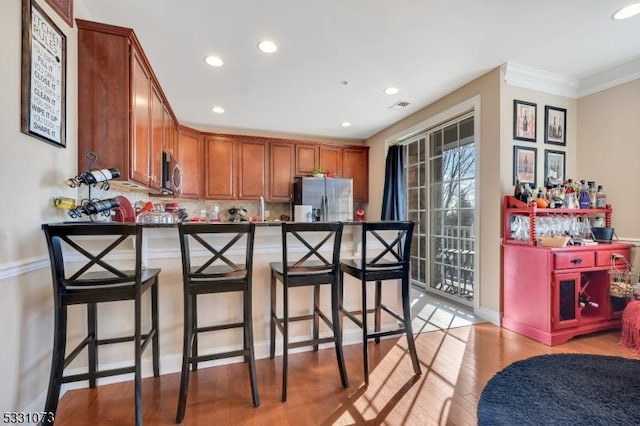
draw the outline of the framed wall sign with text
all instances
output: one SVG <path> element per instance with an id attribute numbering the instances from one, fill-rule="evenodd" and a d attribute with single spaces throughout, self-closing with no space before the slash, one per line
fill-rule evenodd
<path id="1" fill-rule="evenodd" d="M 21 131 L 25 133 L 59 147 L 66 147 L 66 37 L 60 30 L 33 0 L 23 0 L 22 19 L 21 111 Z"/>

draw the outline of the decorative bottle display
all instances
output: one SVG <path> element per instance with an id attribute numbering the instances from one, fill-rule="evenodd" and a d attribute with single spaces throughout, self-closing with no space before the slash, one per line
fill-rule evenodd
<path id="1" fill-rule="evenodd" d="M 108 181 L 120 177 L 120 171 L 116 168 L 106 168 L 108 169 L 92 170 L 84 172 L 77 176 L 69 179 L 65 182 L 69 187 L 74 188 L 80 186 L 81 184 L 90 185 L 97 185 L 98 183 L 102 183 L 101 188 L 107 190 L 108 188 Z"/>
<path id="2" fill-rule="evenodd" d="M 100 200 L 83 200 L 81 205 L 73 209 L 68 212 L 69 216 L 73 218 L 77 218 L 83 215 L 83 214 L 89 216 L 98 214 L 102 214 L 109 217 L 111 209 L 119 206 L 120 204 L 119 200 L 115 198 L 110 199 Z"/>
<path id="3" fill-rule="evenodd" d="M 54 198 L 53 203 L 54 207 L 66 210 L 72 210 L 78 207 L 78 203 L 76 199 L 71 198 L 67 197 L 58 197 Z"/>
<path id="4" fill-rule="evenodd" d="M 591 201 L 587 186 L 584 180 L 581 180 L 580 187 L 580 192 L 578 200 L 580 209 L 589 209 L 591 204 Z"/>
<path id="5" fill-rule="evenodd" d="M 607 202 L 606 195 L 603 190 L 603 186 L 598 184 L 598 188 L 596 194 L 596 208 L 606 208 Z"/>

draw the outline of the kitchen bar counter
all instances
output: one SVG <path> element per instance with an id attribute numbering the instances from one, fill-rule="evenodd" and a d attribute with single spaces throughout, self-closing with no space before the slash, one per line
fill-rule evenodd
<path id="1" fill-rule="evenodd" d="M 183 296 L 182 267 L 177 224 L 145 224 L 143 235 L 143 262 L 145 266 L 162 269 L 159 284 L 159 307 L 161 374 L 180 372 L 183 326 Z M 269 262 L 280 261 L 282 255 L 280 221 L 257 223 L 254 246 L 253 297 L 254 337 L 257 358 L 267 358 L 269 353 L 270 273 Z M 198 312 L 204 322 L 241 321 L 241 296 L 233 294 L 207 295 L 199 300 Z M 102 336 L 113 336 L 133 327 L 131 306 L 125 302 L 115 302 L 99 307 L 99 329 Z M 206 353 L 211 347 L 218 351 L 234 350 L 242 347 L 242 334 L 232 330 L 199 337 L 201 353 Z M 361 222 L 350 222 L 344 229 L 341 254 L 341 259 L 351 259 L 359 256 L 360 227 L 355 227 Z M 361 297 L 359 281 L 347 275 L 345 279 L 345 308 L 353 310 L 360 309 Z M 312 289 L 300 288 L 291 291 L 292 304 L 300 311 L 291 314 L 301 314 L 312 308 Z M 127 352 L 116 346 L 115 348 L 104 347 L 101 351 L 100 363 L 118 365 L 129 360 Z M 291 341 L 307 339 L 312 333 L 312 324 L 296 324 L 290 328 Z M 361 343 L 361 330 L 345 320 L 344 344 Z M 383 297 L 389 306 L 400 307 L 400 295 L 395 285 L 383 286 Z M 75 320 L 70 315 L 70 322 L 79 331 L 69 330 L 70 345 L 75 336 L 79 336 L 84 323 L 83 313 Z M 330 296 L 328 285 L 321 289 L 321 307 L 328 313 Z M 151 362 L 149 357 L 144 364 L 143 373 L 146 377 L 151 374 Z M 383 315 L 383 326 L 394 327 L 396 321 Z M 210 361 L 209 365 L 243 361 L 239 359 Z M 134 257 L 132 253 L 122 253 L 123 263 Z M 329 335 L 329 329 L 322 324 L 321 334 Z M 277 342 L 276 347 L 281 349 L 281 344 Z M 278 310 L 282 306 L 278 299 Z M 233 252 L 229 255 L 233 261 Z"/>

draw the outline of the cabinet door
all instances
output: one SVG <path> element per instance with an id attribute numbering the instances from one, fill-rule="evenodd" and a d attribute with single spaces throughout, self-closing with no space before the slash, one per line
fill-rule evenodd
<path id="1" fill-rule="evenodd" d="M 240 199 L 259 199 L 260 196 L 266 196 L 267 182 L 267 143 L 263 141 L 240 140 L 238 144 L 239 157 L 238 158 L 238 188 L 239 186 L 238 194 Z"/>
<path id="2" fill-rule="evenodd" d="M 298 176 L 307 176 L 311 175 L 314 168 L 318 167 L 319 159 L 319 149 L 318 145 L 310 144 L 296 144 L 296 166 L 295 174 Z"/>
<path id="3" fill-rule="evenodd" d="M 237 159 L 236 144 L 232 138 L 220 136 L 207 138 L 205 145 L 205 183 L 204 194 L 205 198 L 217 200 L 235 199 L 237 192 L 236 188 L 237 172 Z"/>
<path id="4" fill-rule="evenodd" d="M 162 169 L 162 151 L 164 140 L 164 136 L 165 132 L 163 120 L 164 108 L 161 98 L 155 87 L 151 86 L 150 118 L 151 128 L 150 144 L 149 165 L 150 175 L 149 184 L 152 188 L 161 189 Z"/>
<path id="5" fill-rule="evenodd" d="M 171 115 L 165 106 L 163 110 L 163 127 L 164 131 L 163 144 L 163 150 L 169 152 L 173 157 L 178 158 L 178 134 L 177 126 Z"/>
<path id="6" fill-rule="evenodd" d="M 202 138 L 197 131 L 185 128 L 181 128 L 179 132 L 178 145 L 178 149 L 179 153 L 178 158 L 182 176 L 182 180 L 180 196 L 184 198 L 189 198 L 198 199 L 202 197 L 202 175 L 203 153 L 203 143 Z"/>
<path id="7" fill-rule="evenodd" d="M 342 150 L 343 171 L 342 176 L 354 179 L 353 180 L 353 188 L 354 202 L 358 202 L 367 203 L 369 190 L 368 183 L 368 147 L 349 147 Z"/>
<path id="8" fill-rule="evenodd" d="M 342 148 L 337 146 L 325 145 L 321 145 L 319 148 L 319 167 L 329 172 L 331 176 L 337 177 L 341 177 L 342 171 Z"/>
<path id="9" fill-rule="evenodd" d="M 272 142 L 270 145 L 270 182 L 269 199 L 273 201 L 291 201 L 292 197 L 292 187 L 294 174 L 295 152 L 295 145 L 281 142 Z"/>
<path id="10" fill-rule="evenodd" d="M 580 312 L 578 298 L 580 291 L 580 273 L 564 273 L 555 275 L 553 283 L 553 298 L 552 327 L 554 330 L 575 327 L 580 323 Z"/>
<path id="11" fill-rule="evenodd" d="M 150 156 L 150 145 L 149 141 L 150 133 L 150 81 L 142 62 L 138 55 L 134 50 L 132 55 L 131 74 L 131 106 L 132 104 L 131 116 L 132 130 L 130 152 L 130 161 L 131 179 L 137 182 L 149 186 L 150 176 L 149 160 Z"/>

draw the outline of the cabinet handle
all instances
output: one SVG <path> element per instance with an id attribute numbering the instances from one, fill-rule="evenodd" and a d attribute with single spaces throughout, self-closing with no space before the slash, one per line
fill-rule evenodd
<path id="1" fill-rule="evenodd" d="M 574 264 L 578 264 L 582 263 L 582 259 L 580 258 L 575 258 L 577 259 L 572 259 L 571 258 L 570 263 Z"/>

